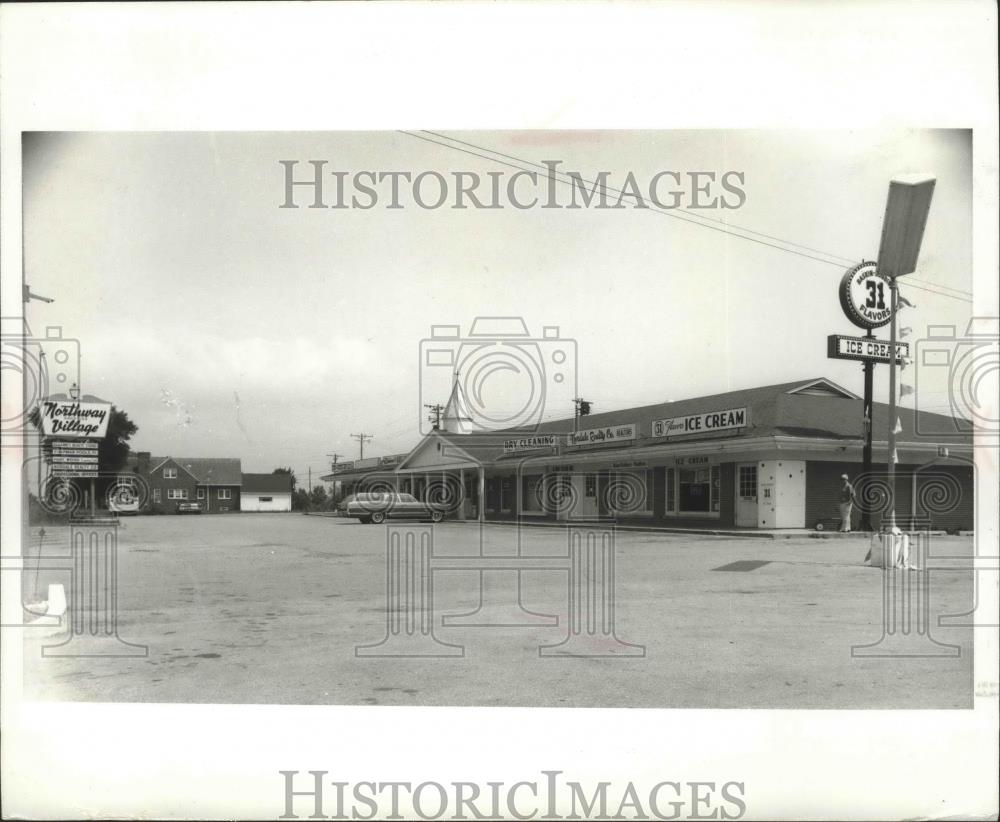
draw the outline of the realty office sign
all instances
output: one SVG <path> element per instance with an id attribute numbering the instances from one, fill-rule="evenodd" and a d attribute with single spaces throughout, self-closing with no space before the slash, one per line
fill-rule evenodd
<path id="1" fill-rule="evenodd" d="M 889 364 L 891 346 L 889 341 L 879 340 L 872 337 L 854 337 L 834 334 L 828 336 L 828 358 L 852 360 Z M 902 364 L 903 359 L 909 357 L 909 344 L 904 342 L 896 342 L 896 364 Z"/>
<path id="2" fill-rule="evenodd" d="M 48 436 L 55 436 L 69 438 L 85 438 L 102 439 L 106 434 L 111 408 L 110 404 L 94 402 L 83 402 L 72 400 L 43 400 L 40 406 L 40 410 L 43 433 Z"/>
<path id="3" fill-rule="evenodd" d="M 636 439 L 636 424 L 632 423 L 623 425 L 577 431 L 567 435 L 567 444 L 573 446 L 632 440 Z"/>
<path id="4" fill-rule="evenodd" d="M 655 438 L 686 435 L 729 430 L 746 427 L 749 419 L 748 408 L 743 407 L 652 421 L 651 436 Z"/>
<path id="5" fill-rule="evenodd" d="M 505 440 L 503 444 L 504 453 L 509 453 L 534 450 L 543 448 L 556 447 L 558 440 L 556 435 L 539 435 Z"/>

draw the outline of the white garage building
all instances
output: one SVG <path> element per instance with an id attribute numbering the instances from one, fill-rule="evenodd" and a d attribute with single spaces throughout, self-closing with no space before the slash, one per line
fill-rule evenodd
<path id="1" fill-rule="evenodd" d="M 242 512 L 286 512 L 292 510 L 292 497 L 291 476 L 287 474 L 250 474 L 242 473 L 241 508 Z"/>

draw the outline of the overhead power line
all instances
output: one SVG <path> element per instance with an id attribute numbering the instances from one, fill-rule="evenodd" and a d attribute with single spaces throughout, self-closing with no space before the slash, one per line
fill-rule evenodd
<path id="1" fill-rule="evenodd" d="M 581 182 L 592 186 L 603 194 L 610 193 L 642 202 L 648 211 L 761 245 L 840 268 L 858 264 L 860 261 L 810 247 L 703 215 L 681 214 L 649 203 L 642 197 L 580 176 L 570 177 L 565 173 L 551 170 L 548 166 L 434 132 L 428 131 L 421 133 L 400 130 L 400 133 L 446 148 L 521 171 L 543 170 L 547 176 L 564 185 L 574 186 Z M 971 303 L 972 299 L 910 282 L 910 287 L 940 296 Z M 718 225 L 712 225 L 698 220 L 708 220 Z"/>

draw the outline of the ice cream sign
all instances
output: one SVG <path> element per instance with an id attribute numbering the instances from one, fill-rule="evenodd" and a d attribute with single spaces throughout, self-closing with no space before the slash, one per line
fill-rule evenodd
<path id="1" fill-rule="evenodd" d="M 44 400 L 41 404 L 41 419 L 42 427 L 44 435 L 68 438 L 102 438 L 106 435 L 111 405 L 103 403 L 53 400 Z"/>
<path id="2" fill-rule="evenodd" d="M 573 446 L 632 440 L 636 439 L 636 424 L 630 424 L 583 430 L 571 433 L 567 437 L 567 444 Z"/>
<path id="3" fill-rule="evenodd" d="M 655 438 L 695 434 L 735 429 L 746 427 L 748 423 L 748 411 L 745 407 L 658 420 L 653 421 L 651 427 L 651 436 Z"/>

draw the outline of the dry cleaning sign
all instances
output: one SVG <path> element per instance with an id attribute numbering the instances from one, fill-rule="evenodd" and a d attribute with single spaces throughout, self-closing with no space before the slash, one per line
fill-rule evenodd
<path id="1" fill-rule="evenodd" d="M 46 400 L 41 403 L 41 419 L 44 435 L 74 438 L 103 438 L 106 434 L 111 406 L 101 403 L 70 401 L 54 401 Z"/>

